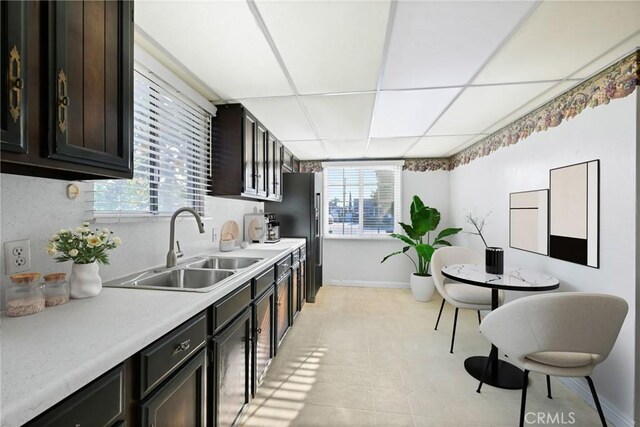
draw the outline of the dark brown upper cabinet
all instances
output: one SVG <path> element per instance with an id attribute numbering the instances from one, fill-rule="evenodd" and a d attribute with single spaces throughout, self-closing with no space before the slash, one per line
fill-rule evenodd
<path id="1" fill-rule="evenodd" d="M 7 76 L 9 100 L 3 99 L 2 172 L 66 179 L 131 178 L 133 173 L 133 0 L 97 1 L 2 2 L 3 30 L 18 35 L 26 30 L 26 47 L 21 57 L 22 86 L 28 90 L 19 94 L 24 105 L 21 110 L 24 123 L 18 140 L 16 129 L 5 132 L 5 109 L 11 109 L 16 96 L 16 85 L 11 76 L 15 69 L 13 63 L 5 65 L 6 51 L 3 43 L 3 76 Z M 23 20 L 12 19 L 21 4 L 23 9 Z M 5 15 L 11 24 L 5 27 Z M 16 149 L 19 140 L 23 148 Z"/>
<path id="2" fill-rule="evenodd" d="M 257 193 L 258 196 L 267 197 L 267 180 L 268 176 L 267 167 L 267 157 L 268 135 L 267 129 L 259 122 L 257 127 L 256 154 L 256 171 Z"/>
<path id="3" fill-rule="evenodd" d="M 266 200 L 278 201 L 282 200 L 281 183 L 283 160 L 282 143 L 241 104 L 225 104 L 217 106 L 217 113 L 212 122 L 212 142 L 211 195 L 220 197 L 251 198 Z"/>
<path id="4" fill-rule="evenodd" d="M 291 152 L 286 148 L 284 148 L 283 153 L 283 168 L 285 172 L 293 172 L 294 170 L 294 160 L 295 158 Z"/>
<path id="5" fill-rule="evenodd" d="M 282 200 L 281 184 L 282 178 L 282 156 L 283 148 L 281 143 L 271 134 L 269 134 L 269 139 L 267 147 L 268 151 L 267 160 L 268 158 L 268 169 L 269 189 L 268 194 L 270 199 L 278 200 Z"/>
<path id="6" fill-rule="evenodd" d="M 28 151 L 26 135 L 26 119 L 27 71 L 26 67 L 27 61 L 27 2 L 4 1 L 0 3 L 0 27 L 1 37 L 0 52 L 2 65 L 0 72 L 2 82 L 6 85 L 0 92 L 0 129 L 1 133 L 0 142 L 0 148 L 4 151 L 23 153 Z"/>

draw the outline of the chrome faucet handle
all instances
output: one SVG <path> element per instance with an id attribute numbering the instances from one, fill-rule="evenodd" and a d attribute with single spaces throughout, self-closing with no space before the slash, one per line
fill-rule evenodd
<path id="1" fill-rule="evenodd" d="M 176 248 L 177 246 L 176 258 L 180 258 L 183 257 L 184 254 L 183 253 L 181 250 L 179 241 L 176 240 Z"/>

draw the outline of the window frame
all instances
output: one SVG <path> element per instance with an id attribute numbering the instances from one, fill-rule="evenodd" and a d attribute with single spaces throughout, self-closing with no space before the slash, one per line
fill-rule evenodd
<path id="1" fill-rule="evenodd" d="M 322 189 L 323 197 L 322 209 L 323 217 L 323 228 L 322 237 L 327 239 L 346 240 L 385 240 L 392 239 L 389 234 L 401 232 L 401 228 L 398 223 L 402 218 L 402 188 L 403 184 L 402 173 L 404 161 L 355 161 L 345 162 L 331 161 L 333 162 L 322 162 L 323 174 L 323 185 Z M 328 185 L 328 171 L 331 169 L 344 169 L 346 168 L 359 170 L 359 184 L 358 182 L 359 194 L 358 221 L 360 233 L 356 234 L 337 234 L 329 233 L 329 198 L 327 193 Z M 394 212 L 393 229 L 392 233 L 368 233 L 364 232 L 364 188 L 363 169 L 386 170 L 390 170 L 394 172 L 394 189 Z"/>
<path id="2" fill-rule="evenodd" d="M 208 142 L 207 147 L 209 155 L 206 164 L 211 167 L 212 133 L 211 121 L 215 114 L 216 108 L 210 104 L 212 109 L 202 104 L 202 100 L 194 91 L 186 91 L 190 97 L 178 88 L 185 88 L 186 83 L 176 76 L 165 70 L 162 74 L 155 71 L 160 71 L 159 65 L 154 66 L 154 72 L 143 64 L 136 62 L 134 66 L 134 72 L 139 74 L 164 90 L 176 101 L 184 103 L 188 107 L 207 115 L 208 127 Z M 148 210 L 143 212 L 127 211 L 121 213 L 96 210 L 93 196 L 91 203 L 91 220 L 96 223 L 136 222 L 168 220 L 172 216 L 173 212 L 159 212 L 159 177 L 152 174 L 147 179 L 149 193 Z M 209 170 L 204 177 L 197 178 L 193 177 L 189 179 L 187 183 L 194 183 L 198 185 L 204 185 L 205 191 L 197 197 L 191 197 L 191 201 L 199 200 L 199 205 L 190 204 L 189 207 L 198 210 L 203 218 L 208 218 L 206 206 L 208 192 L 206 188 L 211 186 Z M 95 183 L 100 181 L 93 181 L 91 185 L 90 192 L 95 194 Z M 148 158 L 160 161 L 160 156 L 149 155 Z M 135 139 L 133 145 L 134 165 L 135 169 Z M 193 188 L 189 187 L 188 192 L 194 192 Z M 151 145 L 150 150 L 158 149 Z M 129 180 L 123 179 L 123 183 Z M 187 159 L 188 163 L 193 160 Z"/>

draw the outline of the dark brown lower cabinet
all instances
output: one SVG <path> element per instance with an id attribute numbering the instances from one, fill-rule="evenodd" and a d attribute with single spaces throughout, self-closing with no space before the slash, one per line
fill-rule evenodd
<path id="1" fill-rule="evenodd" d="M 290 296 L 291 274 L 290 269 L 286 274 L 279 278 L 276 284 L 276 299 L 277 303 L 276 314 L 276 342 L 278 345 L 291 325 L 290 308 Z"/>
<path id="2" fill-rule="evenodd" d="M 250 397 L 251 375 L 252 317 L 252 310 L 249 306 L 233 321 L 220 332 L 212 337 L 213 344 L 214 362 L 211 384 L 209 388 L 210 402 L 213 409 L 210 425 L 221 427 L 233 426 L 249 402 Z"/>
<path id="3" fill-rule="evenodd" d="M 291 282 L 291 316 L 294 320 L 300 309 L 300 305 L 299 301 L 300 295 L 300 264 L 299 263 L 292 265 Z"/>
<path id="4" fill-rule="evenodd" d="M 259 384 L 262 378 L 265 373 L 270 361 L 274 354 L 273 323 L 274 314 L 275 296 L 273 287 L 272 287 L 256 300 L 254 304 L 254 331 L 255 335 L 254 340 L 254 352 L 253 369 L 252 394 L 254 397 Z"/>
<path id="5" fill-rule="evenodd" d="M 124 421 L 124 367 L 120 365 L 63 401 L 34 420 L 25 425 L 29 427 L 44 426 L 52 427 L 83 426 L 114 426 Z"/>
<path id="6" fill-rule="evenodd" d="M 207 357 L 206 349 L 202 349 L 185 365 L 176 372 L 167 382 L 141 403 L 142 426 L 151 427 L 172 427 L 176 426 L 191 427 L 201 427 L 206 426 L 207 402 L 206 396 L 207 392 Z"/>
<path id="7" fill-rule="evenodd" d="M 300 311 L 304 305 L 306 301 L 306 263 L 306 258 L 301 257 L 300 262 L 300 272 L 299 276 L 300 288 Z"/>

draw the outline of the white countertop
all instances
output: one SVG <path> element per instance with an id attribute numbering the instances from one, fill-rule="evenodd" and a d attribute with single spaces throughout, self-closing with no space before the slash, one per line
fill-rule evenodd
<path id="1" fill-rule="evenodd" d="M 275 260 L 305 243 L 305 239 L 283 239 L 277 246 L 251 245 L 247 248 L 218 254 L 224 256 L 259 257 L 265 260 L 235 274 L 233 280 L 207 293 L 115 288 L 104 288 L 97 297 L 81 300 L 71 300 L 65 305 L 46 309 L 35 315 L 17 318 L 2 317 L 0 352 L 1 375 L 0 380 L 0 414 L 2 427 L 19 426 L 48 409 L 206 308 L 248 280 Z"/>

